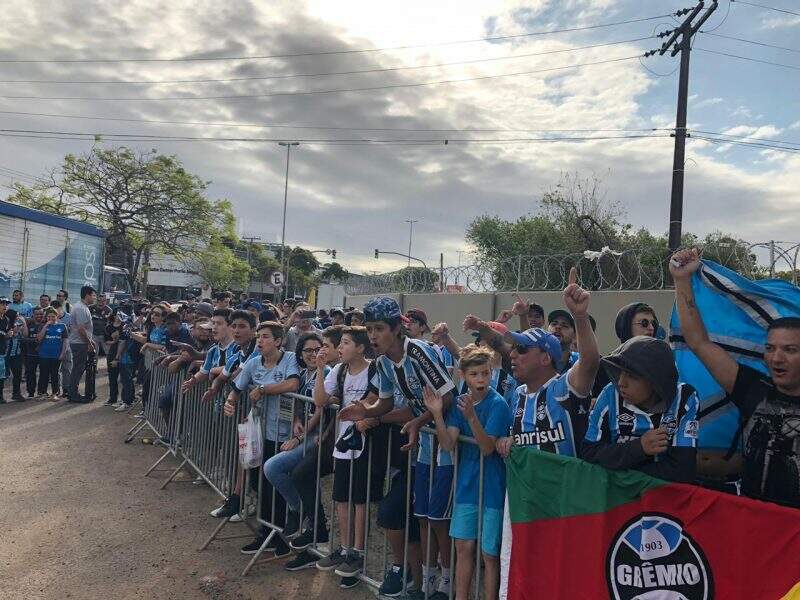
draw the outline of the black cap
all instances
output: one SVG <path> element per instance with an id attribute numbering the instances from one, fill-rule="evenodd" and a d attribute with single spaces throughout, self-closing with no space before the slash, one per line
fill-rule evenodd
<path id="1" fill-rule="evenodd" d="M 552 311 L 548 314 L 547 323 L 549 324 L 557 318 L 561 317 L 566 319 L 574 330 L 575 324 L 573 316 L 567 311 L 563 309 L 557 309 Z"/>

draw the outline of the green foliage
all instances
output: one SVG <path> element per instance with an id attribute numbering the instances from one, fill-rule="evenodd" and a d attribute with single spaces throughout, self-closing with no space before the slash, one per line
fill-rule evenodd
<path id="1" fill-rule="evenodd" d="M 238 258 L 233 250 L 223 242 L 222 237 L 214 236 L 208 246 L 195 254 L 194 263 L 201 278 L 214 289 L 245 289 L 249 280 L 251 270 L 246 261 Z"/>
<path id="2" fill-rule="evenodd" d="M 288 261 L 289 267 L 297 270 L 307 277 L 312 276 L 320 267 L 319 261 L 311 251 L 298 246 L 288 250 Z"/>
<path id="3" fill-rule="evenodd" d="M 107 230 L 106 253 L 128 269 L 132 286 L 143 273 L 146 285 L 146 268 L 153 253 L 162 253 L 190 262 L 218 241 L 235 239 L 235 220 L 229 201 L 210 201 L 205 195 L 208 183 L 186 171 L 176 157 L 158 154 L 155 150 L 148 152 L 137 152 L 125 147 L 107 149 L 97 146 L 82 156 L 67 155 L 60 168 L 51 172 L 49 183 L 28 187 L 19 184 L 9 201 L 92 223 Z"/>
<path id="4" fill-rule="evenodd" d="M 605 198 L 600 180 L 595 177 L 584 179 L 567 173 L 557 185 L 544 193 L 534 214 L 524 215 L 512 222 L 492 215 L 479 216 L 468 227 L 465 238 L 476 249 L 480 262 L 489 266 L 496 289 L 514 289 L 519 275 L 522 281 L 545 281 L 548 276 L 536 270 L 566 270 L 580 262 L 584 251 L 599 251 L 606 247 L 623 255 L 614 258 L 604 257 L 592 268 L 583 270 L 585 284 L 591 287 L 597 282 L 621 279 L 621 288 L 650 287 L 667 276 L 668 236 L 654 234 L 645 229 L 634 230 L 623 220 L 624 214 L 617 204 Z M 759 277 L 761 273 L 746 243 L 725 234 L 717 232 L 700 239 L 691 234 L 685 234 L 682 241 L 684 246 L 698 246 L 703 248 L 704 256 L 751 277 Z M 535 259 L 519 261 L 519 257 L 540 257 Z M 562 257 L 555 262 L 544 257 Z"/>
<path id="5" fill-rule="evenodd" d="M 321 268 L 319 275 L 319 281 L 329 282 L 333 280 L 341 282 L 346 281 L 350 274 L 347 270 L 342 267 L 338 262 L 333 262 L 329 263 L 325 263 Z"/>

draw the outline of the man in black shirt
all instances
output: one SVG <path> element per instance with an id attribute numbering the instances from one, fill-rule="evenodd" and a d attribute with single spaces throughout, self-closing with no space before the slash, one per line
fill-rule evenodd
<path id="1" fill-rule="evenodd" d="M 710 340 L 696 305 L 692 288 L 692 276 L 701 266 L 697 250 L 683 250 L 674 255 L 670 263 L 670 271 L 675 282 L 677 307 L 683 335 L 688 346 L 727 393 L 729 398 L 740 410 L 740 430 L 744 462 L 742 481 L 743 494 L 800 508 L 800 316 L 775 319 L 769 324 L 763 358 L 769 372 L 769 376 L 747 366 L 739 364 L 722 348 Z"/>

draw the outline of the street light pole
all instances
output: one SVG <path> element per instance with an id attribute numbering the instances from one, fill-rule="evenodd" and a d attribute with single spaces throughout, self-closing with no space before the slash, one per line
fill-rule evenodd
<path id="1" fill-rule="evenodd" d="M 410 227 L 409 234 L 409 239 L 408 254 L 409 258 L 408 263 L 408 267 L 412 266 L 411 265 L 411 256 L 412 244 L 413 228 L 413 224 L 420 221 L 409 219 L 404 221 L 408 223 Z"/>
<path id="2" fill-rule="evenodd" d="M 286 300 L 288 291 L 288 263 L 286 255 L 285 239 L 288 190 L 289 165 L 290 161 L 290 151 L 292 146 L 299 146 L 299 142 L 278 142 L 278 146 L 285 146 L 287 151 L 284 197 L 282 225 L 281 250 L 281 271 L 283 275 L 283 300 Z"/>

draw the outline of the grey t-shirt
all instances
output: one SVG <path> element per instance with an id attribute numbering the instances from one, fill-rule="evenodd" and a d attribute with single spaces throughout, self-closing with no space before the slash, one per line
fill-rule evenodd
<path id="1" fill-rule="evenodd" d="M 310 333 L 315 333 L 321 336 L 322 331 L 313 327 L 309 330 L 304 332 L 300 331 L 297 326 L 293 326 L 285 333 L 283 348 L 287 351 L 294 352 L 298 341 L 301 336 Z"/>
<path id="2" fill-rule="evenodd" d="M 81 344 L 86 345 L 88 341 L 78 332 L 78 327 L 82 325 L 91 339 L 92 333 L 92 317 L 89 308 L 81 301 L 73 304 L 70 314 L 69 335 L 68 342 L 71 344 Z"/>

